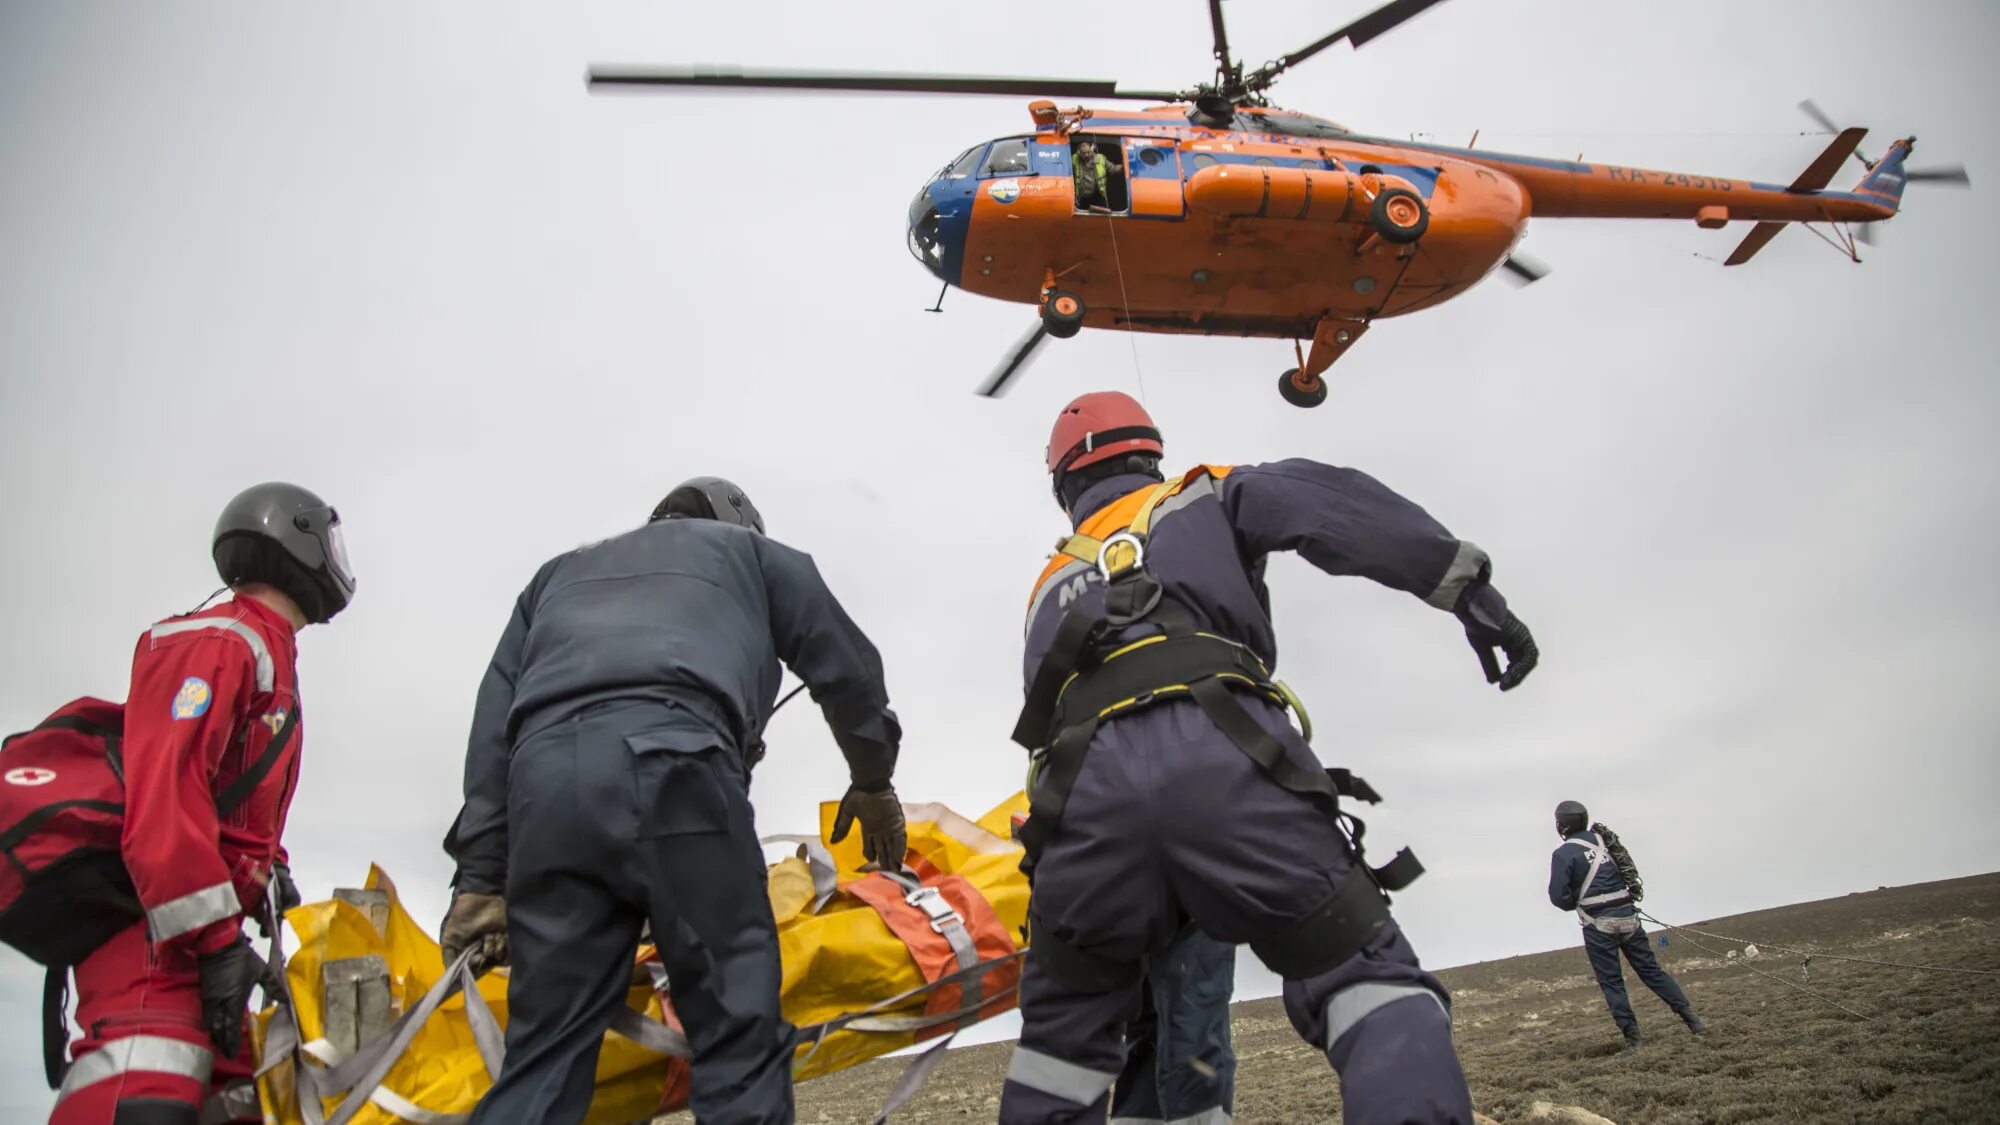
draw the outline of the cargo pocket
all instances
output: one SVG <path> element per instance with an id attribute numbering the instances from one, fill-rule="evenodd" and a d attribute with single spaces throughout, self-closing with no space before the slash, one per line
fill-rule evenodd
<path id="1" fill-rule="evenodd" d="M 729 787 L 735 783 L 727 773 L 727 751 L 712 744 L 712 737 L 681 730 L 668 730 L 631 734 L 624 739 L 632 757 L 640 839 L 726 832 L 730 831 L 735 803 Z"/>

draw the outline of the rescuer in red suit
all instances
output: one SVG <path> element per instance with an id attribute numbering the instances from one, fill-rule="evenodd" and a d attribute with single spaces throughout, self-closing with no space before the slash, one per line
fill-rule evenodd
<path id="1" fill-rule="evenodd" d="M 301 748 L 295 633 L 309 623 L 324 623 L 347 605 L 355 589 L 335 510 L 305 488 L 270 482 L 245 491 L 228 503 L 216 525 L 211 552 L 232 599 L 152 626 L 137 643 L 125 713 L 122 747 L 126 796 L 121 852 L 145 916 L 74 966 L 81 1029 L 51 1119 L 52 1125 L 172 1125 L 261 1120 L 245 1033 L 249 993 L 268 970 L 241 929 L 246 917 L 264 918 L 266 897 L 281 911 L 298 903 L 280 840 L 298 775 Z"/>

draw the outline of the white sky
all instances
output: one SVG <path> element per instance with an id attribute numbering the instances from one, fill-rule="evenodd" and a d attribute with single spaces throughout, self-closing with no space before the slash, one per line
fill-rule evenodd
<path id="1" fill-rule="evenodd" d="M 1526 291 L 1493 282 L 1438 310 L 1380 324 L 1333 370 L 1329 405 L 1301 413 L 1273 393 L 1288 344 L 1091 333 L 1054 343 L 1003 401 L 971 393 L 1032 312 L 956 293 L 928 317 L 936 286 L 902 246 L 905 204 L 933 169 L 978 139 L 1028 130 L 1024 98 L 588 97 L 582 73 L 593 60 L 1013 72 L 1186 86 L 1210 72 L 1201 3 L 612 5 L 66 5 L 0 2 L 0 558 L 0 728 L 19 730 L 80 693 L 121 698 L 135 636 L 213 588 L 206 538 L 220 504 L 256 479 L 298 480 L 341 508 L 363 587 L 348 615 L 301 638 L 307 762 L 287 841 L 309 899 L 384 863 L 424 922 L 442 915 L 449 864 L 437 845 L 453 813 L 473 691 L 516 592 L 546 556 L 637 523 L 671 483 L 704 472 L 740 480 L 780 538 L 809 551 L 882 651 L 907 736 L 898 789 L 976 815 L 1018 788 L 1024 762 L 1012 743 L 1021 605 L 1063 518 L 1048 501 L 1040 455 L 1054 410 L 1084 389 L 1144 390 L 1177 465 L 1308 456 L 1367 469 L 1494 553 L 1497 581 L 1542 642 L 1543 670 L 1506 698 L 1486 687 L 1454 621 L 1409 598 L 1280 559 L 1272 568 L 1285 676 L 1313 704 L 1322 756 L 1364 772 L 1391 800 L 1368 819 L 1382 853 L 1411 843 L 1431 870 L 1397 907 L 1426 961 L 1439 967 L 1573 943 L 1574 922 L 1543 899 L 1552 804 L 1574 796 L 1627 835 L 1661 914 L 1689 918 L 2000 867 L 1994 746 L 2000 594 L 1981 568 L 1997 552 L 1996 235 L 1990 198 L 1917 185 L 1863 269 L 1790 230 L 1742 270 L 1716 264 L 1743 234 L 1682 224 L 1537 222 L 1525 246 L 1556 273 Z M 1827 142 L 1792 107 L 1803 96 L 1873 129 L 1864 151 L 1916 131 L 1916 164 L 1963 161 L 1991 192 L 1999 12 L 1987 1 L 1683 3 L 1671 15 L 1584 0 L 1493 0 L 1445 5 L 1357 53 L 1337 47 L 1284 79 L 1280 102 L 1370 131 L 1544 154 L 1787 181 Z M 840 759 L 810 707 L 781 717 L 754 795 L 765 831 L 800 830 L 845 784 Z M 37 968 L 0 953 L 0 1109 L 40 1114 Z M 1231 3 L 1231 43 L 1254 65 L 1310 41 L 1367 4 Z M 1245 970 L 1240 997 L 1270 990 L 1268 975 Z"/>

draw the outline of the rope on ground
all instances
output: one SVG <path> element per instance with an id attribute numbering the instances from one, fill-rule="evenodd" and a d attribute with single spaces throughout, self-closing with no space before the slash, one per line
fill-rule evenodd
<path id="1" fill-rule="evenodd" d="M 1803 950 L 1766 941 L 1761 942 L 1684 927 L 1674 927 L 1640 910 L 1640 916 L 1655 924 L 1677 932 L 1693 933 L 1705 937 L 1747 945 L 1755 945 L 1804 957 L 1808 960 L 1834 960 L 1913 970 L 1984 976 L 2000 976 L 2000 971 L 1919 964 L 1855 957 Z"/>
<path id="2" fill-rule="evenodd" d="M 1149 406 L 1147 399 L 1139 357 L 1136 346 L 1135 328 L 1132 321 L 1129 300 L 1116 233 L 1117 221 L 1115 217 L 1107 217 L 1107 223 L 1114 252 L 1114 261 L 1119 279 L 1128 340 L 1130 345 L 1136 378 L 1141 402 Z M 1130 201 L 1128 188 L 1128 207 Z"/>
<path id="3" fill-rule="evenodd" d="M 1746 963 L 1740 966 L 1791 988 L 1795 989 L 1867 1022 L 1881 1022 L 1875 1018 L 1849 1007 L 1832 998 L 1779 976 L 1764 971 Z M 1688 932 L 1642 913 L 1642 917 L 1674 933 L 1684 935 Z M 1688 937 L 1688 943 L 1718 958 L 1725 957 L 1722 953 Z"/>

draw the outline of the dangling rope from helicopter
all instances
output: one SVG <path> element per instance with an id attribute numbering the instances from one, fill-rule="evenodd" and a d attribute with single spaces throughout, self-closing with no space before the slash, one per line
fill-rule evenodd
<path id="1" fill-rule="evenodd" d="M 1107 223 L 1114 252 L 1114 262 L 1120 285 L 1125 322 L 1140 398 L 1143 404 L 1150 406 L 1146 393 L 1141 365 L 1136 345 L 1135 331 L 1130 310 L 1129 300 L 1116 233 L 1116 218 L 1107 216 Z"/>

